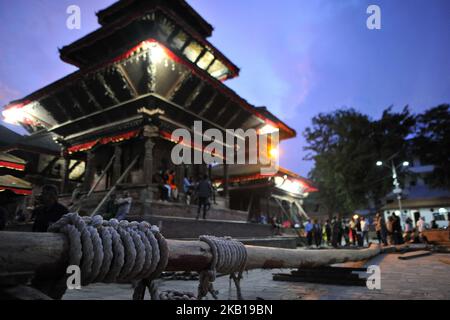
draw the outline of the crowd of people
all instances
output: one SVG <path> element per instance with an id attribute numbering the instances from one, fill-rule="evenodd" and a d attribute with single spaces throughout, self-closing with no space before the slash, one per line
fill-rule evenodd
<path id="1" fill-rule="evenodd" d="M 426 241 L 422 233 L 426 228 L 426 224 L 423 216 L 418 220 L 415 227 L 411 218 L 409 217 L 405 220 L 403 229 L 399 216 L 394 213 L 388 217 L 387 222 L 380 213 L 377 213 L 372 223 L 363 216 L 356 215 L 349 219 L 339 219 L 335 216 L 331 221 L 327 220 L 320 222 L 316 219 L 312 220 L 307 220 L 305 227 L 306 238 L 308 247 L 316 246 L 318 248 L 327 245 L 336 248 L 344 246 L 351 246 L 362 247 L 370 245 L 369 233 L 371 224 L 375 231 L 379 244 L 388 245 L 395 245 L 402 244 L 406 242 L 422 242 Z"/>
<path id="2" fill-rule="evenodd" d="M 350 245 L 362 247 L 369 244 L 369 232 L 370 222 L 364 217 L 355 216 L 350 219 L 338 219 L 337 217 L 333 217 L 331 221 L 328 219 L 323 222 L 320 222 L 316 219 L 312 220 L 308 220 L 305 226 L 306 238 L 308 246 L 310 247 L 314 244 L 318 248 L 324 245 L 332 246 L 336 248 L 342 246 L 350 246 Z"/>

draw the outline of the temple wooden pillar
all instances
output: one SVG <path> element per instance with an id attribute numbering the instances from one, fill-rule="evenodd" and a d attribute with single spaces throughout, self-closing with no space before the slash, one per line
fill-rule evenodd
<path id="1" fill-rule="evenodd" d="M 87 156 L 86 163 L 84 176 L 83 187 L 83 191 L 88 192 L 90 189 L 92 185 L 95 175 L 94 153 L 91 149 L 87 152 Z"/>
<path id="2" fill-rule="evenodd" d="M 69 177 L 70 169 L 70 159 L 66 149 L 64 149 L 62 153 L 63 161 L 60 190 L 61 193 L 65 193 L 68 192 Z"/>
<path id="3" fill-rule="evenodd" d="M 143 202 L 143 215 L 146 216 L 151 214 L 151 202 L 153 199 L 153 191 L 152 187 L 153 177 L 153 167 L 154 161 L 153 150 L 156 143 L 155 139 L 159 136 L 159 131 L 158 127 L 151 125 L 145 125 L 143 130 L 144 144 L 143 174 L 143 183 L 147 185 L 147 187 L 141 194 L 141 198 Z"/>
<path id="4" fill-rule="evenodd" d="M 144 127 L 143 135 L 144 139 L 144 148 L 143 171 L 144 171 L 143 178 L 143 183 L 148 185 L 152 185 L 153 169 L 153 161 L 154 163 L 153 151 L 155 144 L 155 139 L 158 135 L 158 127 L 148 125 Z"/>
<path id="5" fill-rule="evenodd" d="M 115 145 L 114 149 L 114 153 L 115 159 L 114 158 L 113 168 L 111 185 L 114 185 L 117 181 L 119 178 L 122 172 L 122 149 L 121 145 Z"/>
<path id="6" fill-rule="evenodd" d="M 223 166 L 223 186 L 224 190 L 225 206 L 226 208 L 230 208 L 229 194 L 228 183 L 229 183 L 228 164 L 224 163 Z"/>

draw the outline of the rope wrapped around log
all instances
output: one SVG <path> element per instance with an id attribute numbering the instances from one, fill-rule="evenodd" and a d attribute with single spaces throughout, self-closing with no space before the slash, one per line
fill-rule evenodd
<path id="1" fill-rule="evenodd" d="M 76 213 L 68 213 L 49 227 L 48 232 L 57 232 L 65 234 L 69 240 L 69 265 L 76 265 L 80 267 L 81 273 L 81 284 L 85 286 L 91 283 L 100 282 L 108 283 L 117 282 L 135 282 L 135 287 L 132 299 L 139 300 L 143 299 L 148 288 L 152 300 L 166 299 L 191 300 L 194 294 L 169 291 L 158 293 L 157 287 L 153 280 L 159 277 L 166 267 L 168 260 L 168 248 L 167 243 L 157 227 L 145 222 L 129 222 L 125 220 L 119 221 L 115 219 L 108 221 L 97 215 L 92 217 L 87 216 L 81 217 Z M 247 262 L 247 250 L 242 243 L 228 237 L 222 238 L 211 236 L 200 236 L 200 241 L 206 242 L 210 246 L 213 257 L 209 269 L 200 271 L 197 299 L 201 299 L 209 293 L 217 300 L 217 292 L 213 287 L 217 272 L 224 274 L 230 274 L 230 278 L 234 280 L 237 290 L 238 299 L 242 299 L 240 287 L 240 281 Z"/>
<path id="2" fill-rule="evenodd" d="M 205 270 L 201 271 L 199 276 L 198 299 L 201 299 L 209 293 L 216 299 L 218 299 L 218 292 L 214 290 L 213 283 L 215 281 L 217 272 L 224 274 L 230 274 L 230 278 L 233 279 L 237 290 L 237 296 L 239 300 L 243 300 L 240 287 L 240 281 L 242 278 L 242 274 L 245 269 L 247 261 L 247 251 L 245 247 L 241 242 L 234 240 L 229 237 L 218 238 L 218 237 L 202 235 L 199 240 L 205 242 L 210 246 L 213 257 L 209 270 Z"/>
<path id="3" fill-rule="evenodd" d="M 147 287 L 153 299 L 158 297 L 156 287 L 152 284 L 152 280 L 157 278 L 166 267 L 168 260 L 168 248 L 167 243 L 157 227 L 145 222 L 129 222 L 125 220 L 119 221 L 115 219 L 106 222 L 101 216 L 87 217 L 81 217 L 75 213 L 69 213 L 50 226 L 48 231 L 64 233 L 68 238 L 70 243 L 69 256 L 69 264 L 80 266 L 81 272 L 81 281 L 82 285 L 98 282 L 110 283 L 115 282 L 133 281 L 138 282 L 132 298 L 143 298 Z"/>

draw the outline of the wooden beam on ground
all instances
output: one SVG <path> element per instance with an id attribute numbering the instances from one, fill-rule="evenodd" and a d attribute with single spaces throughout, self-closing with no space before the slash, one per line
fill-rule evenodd
<path id="1" fill-rule="evenodd" d="M 0 231 L 0 277 L 11 276 L 18 273 L 29 272 L 45 266 L 66 266 L 68 259 L 69 243 L 67 238 L 64 234 L 49 233 L 12 232 Z M 369 259 L 380 253 L 380 249 L 376 245 L 366 249 L 356 250 L 335 250 L 331 249 L 317 250 L 300 250 L 252 246 L 246 245 L 248 257 L 246 269 L 264 269 L 287 268 L 314 267 L 327 266 L 331 264 Z M 199 241 L 187 241 L 167 239 L 169 250 L 169 259 L 166 271 L 195 271 L 207 269 L 212 261 L 212 255 L 209 247 L 206 243 Z"/>
<path id="2" fill-rule="evenodd" d="M 414 252 L 410 252 L 403 254 L 398 257 L 401 260 L 408 260 L 412 259 L 426 256 L 431 255 L 431 252 L 429 251 L 416 251 Z"/>

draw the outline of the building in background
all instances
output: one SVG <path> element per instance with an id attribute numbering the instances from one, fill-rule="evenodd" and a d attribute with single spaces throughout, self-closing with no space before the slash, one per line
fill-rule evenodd
<path id="1" fill-rule="evenodd" d="M 450 207 L 450 190 L 441 189 L 432 187 L 428 178 L 429 174 L 433 172 L 435 166 L 422 163 L 420 157 L 414 155 L 413 160 L 403 174 L 404 185 L 401 197 L 401 204 L 402 208 L 400 212 L 399 204 L 395 196 L 391 194 L 386 197 L 386 203 L 382 208 L 386 218 L 394 212 L 401 217 L 402 224 L 409 216 L 415 225 L 420 217 L 424 217 L 426 223 L 430 226 L 433 219 L 435 220 L 438 226 L 442 228 L 448 227 Z"/>

